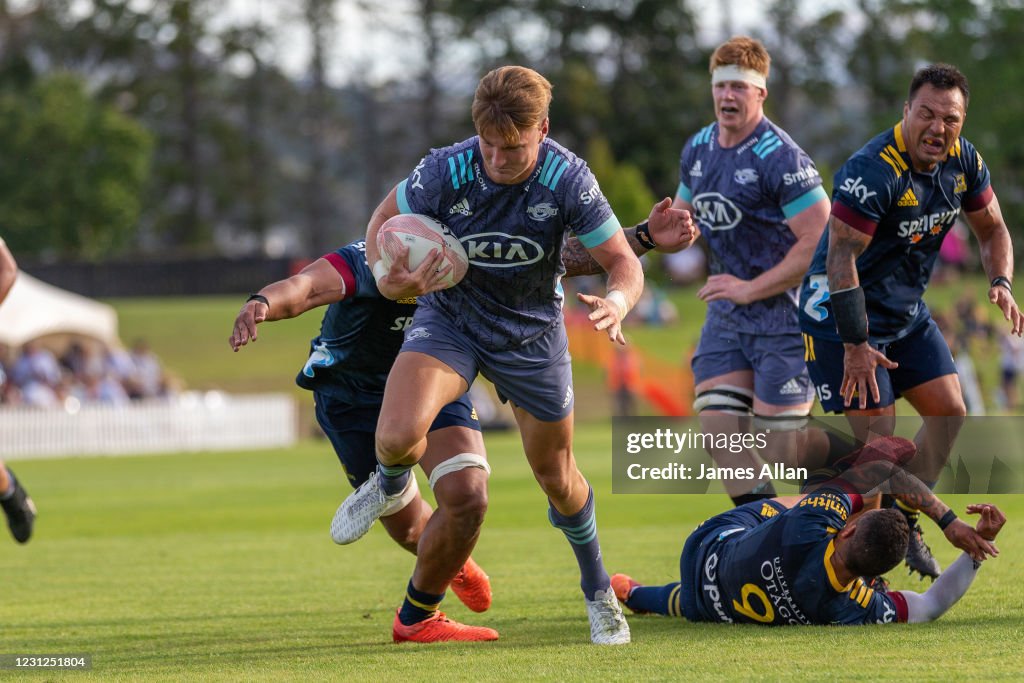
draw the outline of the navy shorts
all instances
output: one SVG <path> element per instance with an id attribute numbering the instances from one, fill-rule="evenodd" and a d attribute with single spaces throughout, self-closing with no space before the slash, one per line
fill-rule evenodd
<path id="1" fill-rule="evenodd" d="M 493 383 L 502 402 L 510 401 L 539 420 L 549 422 L 560 421 L 572 413 L 574 404 L 571 361 L 565 329 L 561 321 L 538 339 L 513 350 L 493 351 L 484 348 L 454 326 L 446 316 L 424 306 L 420 306 L 406 335 L 402 350 L 427 354 L 450 366 L 471 386 L 478 373 Z"/>
<path id="2" fill-rule="evenodd" d="M 721 328 L 712 321 L 707 321 L 702 329 L 699 344 L 691 363 L 696 385 L 708 379 L 736 371 L 752 370 L 754 374 L 754 392 L 756 397 L 766 404 L 783 406 L 800 405 L 813 400 L 814 391 L 804 360 L 804 348 L 799 334 L 760 335 L 741 333 Z"/>
<path id="3" fill-rule="evenodd" d="M 932 319 L 928 318 L 927 322 L 901 339 L 883 344 L 871 344 L 900 366 L 892 371 L 876 366 L 875 377 L 879 389 L 880 401 L 876 403 L 871 395 L 867 396 L 867 408 L 885 407 L 893 404 L 904 392 L 934 379 L 957 372 L 950 350 L 940 330 Z M 827 412 L 840 413 L 844 411 L 843 398 L 840 391 L 844 374 L 844 347 L 842 342 L 823 339 L 804 334 L 805 356 L 809 371 L 823 408 Z"/>
<path id="4" fill-rule="evenodd" d="M 357 406 L 330 397 L 319 392 L 314 392 L 316 420 L 331 443 L 353 489 L 366 481 L 377 466 L 374 436 L 380 411 L 380 405 Z M 461 426 L 480 431 L 479 421 L 467 394 L 444 406 L 428 431 L 432 431 L 451 426 Z"/>

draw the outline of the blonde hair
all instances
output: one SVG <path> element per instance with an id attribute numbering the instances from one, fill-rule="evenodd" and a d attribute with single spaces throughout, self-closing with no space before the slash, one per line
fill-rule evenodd
<path id="1" fill-rule="evenodd" d="M 728 41 L 718 46 L 710 58 L 709 72 L 713 72 L 718 67 L 728 65 L 734 65 L 741 68 L 753 70 L 762 75 L 767 79 L 769 75 L 771 58 L 765 46 L 758 40 L 745 36 L 734 36 Z"/>
<path id="2" fill-rule="evenodd" d="M 552 95 L 550 82 L 534 70 L 519 66 L 506 66 L 492 70 L 481 79 L 475 93 L 471 111 L 474 124 L 479 135 L 499 135 L 506 144 L 518 144 L 520 137 L 520 130 L 539 127 L 547 117 Z"/>

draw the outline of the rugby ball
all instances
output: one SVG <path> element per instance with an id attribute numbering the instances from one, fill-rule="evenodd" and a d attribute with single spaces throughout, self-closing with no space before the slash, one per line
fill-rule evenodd
<path id="1" fill-rule="evenodd" d="M 442 281 L 446 288 L 456 285 L 463 279 L 469 267 L 468 256 L 462 244 L 446 225 L 429 216 L 418 214 L 399 214 L 387 220 L 377 233 L 377 246 L 384 265 L 389 269 L 394 261 L 398 258 L 402 247 L 409 248 L 409 268 L 414 271 L 434 248 L 440 250 L 443 258 L 441 266 L 451 265 L 451 269 Z"/>

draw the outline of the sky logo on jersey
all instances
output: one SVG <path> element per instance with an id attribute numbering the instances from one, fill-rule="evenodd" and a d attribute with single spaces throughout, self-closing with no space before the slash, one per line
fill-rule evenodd
<path id="1" fill-rule="evenodd" d="M 862 176 L 855 179 L 851 178 L 846 179 L 840 189 L 858 200 L 862 204 L 871 197 L 876 195 L 877 192 L 869 190 L 867 186 L 863 183 Z"/>
<path id="2" fill-rule="evenodd" d="M 746 185 L 757 181 L 759 177 L 756 171 L 751 168 L 737 169 L 734 174 L 734 181 L 742 185 Z"/>
<path id="3" fill-rule="evenodd" d="M 550 203 L 546 202 L 527 207 L 527 213 L 531 219 L 538 221 L 545 221 L 557 215 L 558 209 Z"/>
<path id="4" fill-rule="evenodd" d="M 452 215 L 457 213 L 468 217 L 473 215 L 473 212 L 470 207 L 468 202 L 468 198 L 464 198 L 451 207 L 448 215 Z"/>
<path id="5" fill-rule="evenodd" d="M 701 228 L 717 231 L 734 229 L 742 218 L 742 213 L 731 200 L 716 192 L 711 192 L 700 194 L 693 198 L 692 203 Z"/>
<path id="6" fill-rule="evenodd" d="M 540 260 L 544 254 L 543 248 L 536 242 L 526 237 L 498 232 L 470 234 L 460 240 L 466 249 L 470 264 L 478 267 L 491 268 L 508 268 L 532 264 Z"/>

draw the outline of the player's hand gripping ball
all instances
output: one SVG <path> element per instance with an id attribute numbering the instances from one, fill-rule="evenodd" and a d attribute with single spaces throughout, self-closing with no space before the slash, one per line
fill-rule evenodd
<path id="1" fill-rule="evenodd" d="M 377 246 L 383 263 L 389 269 L 403 246 L 409 249 L 408 265 L 410 270 L 415 270 L 432 249 L 440 249 L 442 256 L 441 269 L 450 264 L 451 269 L 442 281 L 449 288 L 459 283 L 468 271 L 469 263 L 468 256 L 462 244 L 446 225 L 429 216 L 418 214 L 399 214 L 386 221 L 377 233 Z"/>

